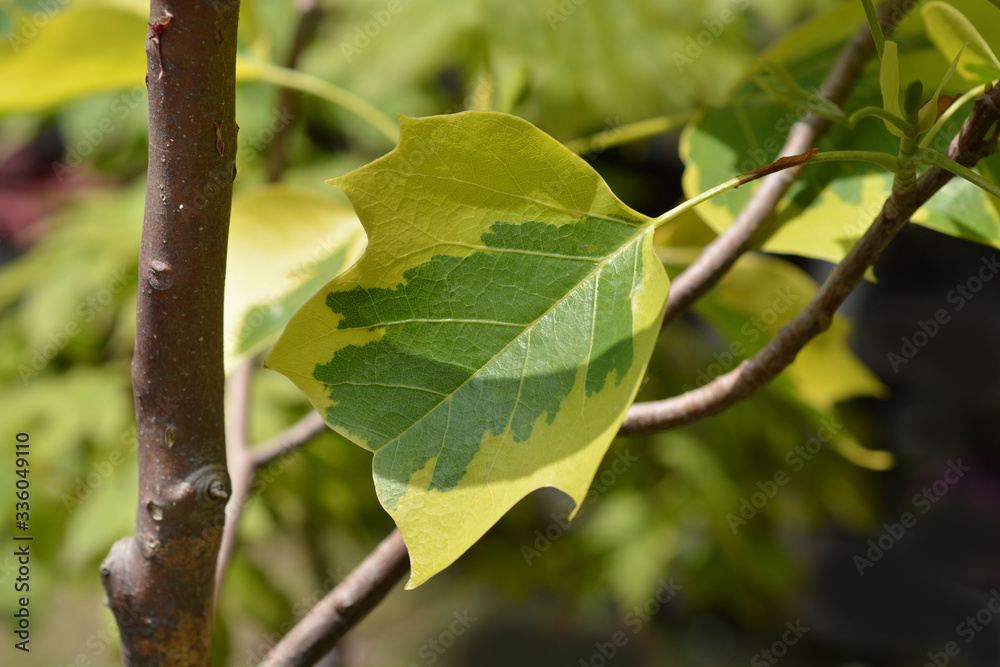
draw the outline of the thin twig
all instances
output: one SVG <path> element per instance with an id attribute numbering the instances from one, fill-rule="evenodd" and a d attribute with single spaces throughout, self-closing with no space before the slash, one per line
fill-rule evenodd
<path id="1" fill-rule="evenodd" d="M 375 550 L 332 591 L 323 598 L 270 652 L 259 667 L 306 667 L 312 665 L 331 650 L 343 636 L 378 604 L 405 575 L 409 568 L 408 554 L 400 532 L 395 529 Z"/>
<path id="2" fill-rule="evenodd" d="M 226 441 L 227 457 L 232 489 L 232 493 L 226 506 L 224 528 L 216 568 L 216 603 L 221 589 L 221 584 L 233 553 L 242 512 L 248 497 L 254 474 L 252 459 L 248 444 L 247 423 L 249 408 L 249 393 L 252 370 L 252 362 L 248 360 L 240 364 L 233 372 L 229 381 L 230 396 L 229 417 Z"/>
<path id="3" fill-rule="evenodd" d="M 865 272 L 877 259 L 893 237 L 904 227 L 914 212 L 953 177 L 951 172 L 933 166 L 919 178 L 912 196 L 905 196 L 894 191 L 867 232 L 830 274 L 812 300 L 792 321 L 785 325 L 760 353 L 740 364 L 737 368 L 705 385 L 670 399 L 633 404 L 618 434 L 628 436 L 669 429 L 689 424 L 718 413 L 751 395 L 772 380 L 791 363 L 805 344 L 830 326 L 834 313 L 848 295 L 862 280 Z M 996 134 L 987 139 L 987 133 L 1000 116 L 996 110 L 1000 104 L 1000 88 L 994 88 L 988 95 L 979 99 L 959 134 L 950 145 L 947 155 L 960 164 L 970 167 L 996 150 Z"/>
<path id="4" fill-rule="evenodd" d="M 239 525 L 258 467 L 247 436 L 247 421 L 249 406 L 249 386 L 253 365 L 249 359 L 236 368 L 230 378 L 230 405 L 227 438 L 227 455 L 233 493 L 226 507 L 226 518 L 216 572 L 216 601 L 235 546 Z M 305 0 L 299 3 L 300 18 L 286 64 L 289 69 L 294 69 L 303 50 L 314 37 L 322 12 L 315 0 Z M 290 124 L 284 124 L 275 131 L 268 157 L 268 182 L 278 182 L 285 167 L 284 144 Z M 294 119 L 299 103 L 297 90 L 281 87 L 279 95 L 279 108 Z"/>
<path id="5" fill-rule="evenodd" d="M 249 390 L 252 371 L 252 362 L 248 360 L 241 363 L 234 368 L 229 378 L 229 391 L 230 397 L 227 424 L 227 459 L 233 455 L 233 450 L 244 449 L 248 446 L 247 430 L 249 403 Z"/>
<path id="6" fill-rule="evenodd" d="M 253 483 L 260 469 L 277 459 L 302 447 L 316 434 L 323 431 L 326 426 L 319 414 L 313 411 L 260 447 L 249 448 L 244 430 L 240 432 L 235 424 L 231 422 L 231 432 L 227 441 L 230 475 L 232 482 L 232 495 L 226 507 L 226 519 L 217 567 L 216 578 L 217 590 L 220 586 L 235 546 L 237 533 L 243 510 L 250 497 Z M 245 412 L 247 397 L 245 389 L 241 391 L 237 380 L 240 369 L 236 370 L 231 387 L 232 409 L 234 413 Z"/>
<path id="7" fill-rule="evenodd" d="M 393 145 L 399 140 L 399 127 L 395 120 L 388 116 L 376 107 L 359 96 L 343 88 L 308 73 L 258 61 L 246 59 L 240 61 L 246 77 L 255 77 L 262 81 L 308 93 L 326 100 L 346 110 L 367 123 Z"/>
<path id="8" fill-rule="evenodd" d="M 312 411 L 297 422 L 260 446 L 253 449 L 251 453 L 254 469 L 258 470 L 272 461 L 303 446 L 308 440 L 325 429 L 326 425 L 319 413 Z"/>
<path id="9" fill-rule="evenodd" d="M 232 417 L 227 443 L 230 476 L 232 483 L 232 494 L 226 507 L 224 528 L 216 572 L 216 583 L 217 595 L 235 547 L 237 534 L 243 511 L 250 497 L 253 483 L 260 469 L 277 459 L 302 447 L 316 434 L 323 431 L 326 425 L 318 413 L 313 411 L 258 448 L 249 448 L 244 428 L 237 425 L 243 418 Z M 246 387 L 239 380 L 241 369 L 236 369 L 231 385 L 231 411 L 235 414 L 246 414 L 248 396 Z"/>
<path id="10" fill-rule="evenodd" d="M 292 44 L 284 65 L 289 69 L 295 69 L 302 53 L 315 37 L 323 14 L 323 9 L 316 0 L 300 0 L 295 3 L 299 18 Z M 276 130 L 268 151 L 267 172 L 267 180 L 271 183 L 278 183 L 286 165 L 286 144 L 292 122 L 280 125 Z M 300 97 L 298 91 L 288 88 L 280 88 L 277 107 L 294 121 L 300 110 Z"/>
<path id="11" fill-rule="evenodd" d="M 672 282 L 663 322 L 664 327 L 688 309 L 696 300 L 715 285 L 729 270 L 739 257 L 752 246 L 758 231 L 798 176 L 801 167 L 795 167 L 766 177 L 729 228 L 705 247 L 700 256 Z M 875 50 L 868 23 L 864 22 L 845 46 L 823 82 L 820 95 L 838 104 L 843 104 L 865 65 Z M 793 126 L 779 156 L 798 155 L 815 146 L 818 140 L 829 131 L 831 122 L 809 112 L 804 118 Z M 913 6 L 912 0 L 889 0 L 878 7 L 880 18 L 885 34 L 889 34 Z"/>

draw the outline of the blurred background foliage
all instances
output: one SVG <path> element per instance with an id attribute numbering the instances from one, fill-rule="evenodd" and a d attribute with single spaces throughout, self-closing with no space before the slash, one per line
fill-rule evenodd
<path id="1" fill-rule="evenodd" d="M 963 614 L 981 609 L 998 579 L 997 378 L 1000 289 L 987 282 L 922 353 L 900 367 L 886 360 L 929 317 L 993 250 L 917 228 L 906 232 L 875 270 L 880 282 L 863 286 L 831 329 L 761 395 L 695 427 L 613 444 L 580 517 L 566 526 L 567 498 L 541 491 L 524 500 L 455 566 L 414 592 L 396 591 L 345 640 L 333 665 L 602 665 L 615 631 L 626 639 L 612 656 L 615 665 L 773 665 L 763 654 L 797 621 L 810 629 L 782 658 L 787 665 L 911 665 L 952 638 Z M 723 107 L 760 53 L 807 19 L 814 32 L 845 6 L 826 0 L 604 1 L 242 0 L 240 23 L 239 147 L 227 301 L 227 365 L 252 359 L 250 436 L 260 443 L 308 412 L 305 398 L 282 376 L 259 369 L 261 356 L 297 305 L 360 255 L 365 239 L 343 195 L 323 181 L 382 155 L 392 144 L 367 123 L 320 97 L 283 92 L 262 78 L 253 63 L 285 64 L 353 92 L 386 114 L 429 115 L 482 107 L 516 113 L 562 141 L 601 131 L 612 142 L 617 128 L 639 120 Z M 132 532 L 136 495 L 135 432 L 129 375 L 146 162 L 145 38 L 147 6 L 134 0 L 0 0 L 0 432 L 8 444 L 21 431 L 31 434 L 33 650 L 27 663 L 5 641 L 3 664 L 117 665 L 116 631 L 97 578 L 97 566 L 115 540 Z M 215 665 L 249 665 L 393 527 L 373 494 L 369 453 L 326 431 L 300 453 L 266 468 L 243 517 L 239 545 L 220 598 Z M 640 398 L 665 397 L 706 382 L 761 348 L 809 298 L 830 265 L 813 260 L 754 253 L 662 337 Z M 681 198 L 681 140 L 676 130 L 587 156 L 626 204 L 657 215 Z M 973 470 L 861 578 L 854 559 L 913 503 L 912 495 L 938 479 L 959 456 Z M 675 276 L 725 224 L 717 210 L 708 220 L 688 215 L 660 233 L 661 258 Z M 954 664 L 995 664 L 999 622 L 959 656 Z M 3 614 L 15 609 L 13 557 L 0 556 Z M 702 136 L 733 127 L 722 109 L 701 117 Z M 996 35 L 996 15 L 971 7 L 982 33 Z M 10 540 L 13 501 L 0 504 L 0 537 Z M 714 178 L 715 158 L 711 145 L 696 173 Z M 828 247 L 810 253 L 808 236 L 791 249 L 810 258 L 830 255 Z M 0 488 L 13 488 L 13 464 L 0 466 Z M 682 586 L 664 606 L 655 600 L 670 582 Z M 994 201 L 979 205 L 994 220 Z"/>

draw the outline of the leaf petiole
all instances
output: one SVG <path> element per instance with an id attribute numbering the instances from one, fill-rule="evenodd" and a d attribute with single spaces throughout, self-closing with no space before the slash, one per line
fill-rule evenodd
<path id="1" fill-rule="evenodd" d="M 887 122 L 891 123 L 906 135 L 911 135 L 915 130 L 915 126 L 893 113 L 888 111 L 881 107 L 873 106 L 868 106 L 857 110 L 848 117 L 847 122 L 848 127 L 853 128 L 858 121 L 867 117 L 877 117 Z"/>
<path id="2" fill-rule="evenodd" d="M 611 127 L 595 134 L 571 140 L 564 143 L 565 147 L 579 155 L 583 155 L 601 151 L 608 148 L 652 137 L 664 133 L 681 126 L 692 120 L 697 112 L 691 110 L 652 118 L 632 123 Z"/>
<path id="3" fill-rule="evenodd" d="M 659 216 L 653 220 L 653 226 L 657 227 L 703 202 L 717 195 L 768 174 L 795 166 L 826 162 L 843 161 L 860 161 L 872 163 L 882 167 L 891 173 L 898 174 L 900 167 L 899 162 L 896 156 L 887 153 L 871 151 L 847 150 L 843 151 L 830 151 L 817 153 L 804 160 L 798 161 L 793 160 L 752 177 L 748 178 L 748 174 L 743 174 L 727 181 L 701 193 Z"/>
<path id="4" fill-rule="evenodd" d="M 860 161 L 875 164 L 892 173 L 897 173 L 899 169 L 899 162 L 897 156 L 887 153 L 875 151 L 846 150 L 842 151 L 830 151 L 818 153 L 802 164 L 841 161 Z"/>
<path id="5" fill-rule="evenodd" d="M 267 63 L 240 58 L 238 60 L 239 72 L 249 78 L 254 78 L 278 86 L 311 94 L 326 100 L 348 111 L 367 123 L 394 144 L 399 140 L 399 129 L 396 122 L 377 108 L 359 96 L 347 90 L 308 73 Z"/>
<path id="6" fill-rule="evenodd" d="M 744 181 L 739 177 L 735 177 L 723 183 L 703 192 L 662 214 L 653 220 L 653 226 L 657 227 L 679 215 L 693 208 L 699 204 L 721 193 L 739 186 Z"/>
<path id="7" fill-rule="evenodd" d="M 872 0 L 862 0 L 870 30 L 876 47 L 877 55 L 881 58 L 884 50 L 885 36 L 879 21 L 877 13 Z"/>
<path id="8" fill-rule="evenodd" d="M 922 148 L 917 151 L 917 157 L 920 162 L 941 168 L 961 177 L 979 187 L 994 197 L 1000 198 L 1000 187 L 974 171 L 958 163 L 944 155 L 931 149 Z"/>

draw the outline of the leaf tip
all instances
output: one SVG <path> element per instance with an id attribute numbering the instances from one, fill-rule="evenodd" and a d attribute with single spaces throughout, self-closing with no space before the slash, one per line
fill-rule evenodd
<path id="1" fill-rule="evenodd" d="M 362 167 L 328 179 L 324 182 L 338 188 L 350 197 L 350 186 L 352 178 L 356 173 L 362 171 L 366 167 Z"/>
<path id="2" fill-rule="evenodd" d="M 413 125 L 428 119 L 426 118 L 422 118 L 409 116 L 398 111 L 396 115 L 400 128 L 400 137 L 397 143 L 397 147 L 401 144 L 404 132 Z"/>

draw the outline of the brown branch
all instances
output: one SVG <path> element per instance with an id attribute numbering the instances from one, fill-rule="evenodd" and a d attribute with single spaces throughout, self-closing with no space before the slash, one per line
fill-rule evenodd
<path id="1" fill-rule="evenodd" d="M 306 667 L 314 664 L 331 650 L 343 636 L 378 604 L 409 570 L 408 554 L 399 530 L 394 530 L 375 550 L 332 591 L 328 594 L 275 646 L 259 667 Z"/>
<path id="2" fill-rule="evenodd" d="M 618 435 L 629 436 L 687 425 L 718 413 L 737 402 L 748 397 L 773 379 L 792 362 L 799 351 L 812 339 L 830 326 L 834 313 L 848 295 L 862 280 L 865 272 L 877 259 L 891 240 L 906 224 L 914 212 L 952 178 L 951 172 L 931 167 L 917 181 L 915 191 L 900 193 L 894 190 L 869 230 L 833 270 L 809 304 L 790 322 L 784 326 L 762 351 L 730 372 L 703 386 L 676 397 L 660 401 L 632 404 Z M 1000 117 L 1000 88 L 995 88 L 986 95 L 980 97 L 958 136 L 951 143 L 947 155 L 968 168 L 997 150 L 996 132 L 987 139 L 987 133 Z"/>
<path id="3" fill-rule="evenodd" d="M 133 377 L 138 436 L 139 486 L 135 536 L 116 542 L 101 567 L 102 580 L 122 637 L 122 661 L 126 667 L 204 666 L 208 664 L 214 593 L 214 575 L 224 507 L 230 491 L 225 452 L 223 345 L 223 294 L 231 195 L 231 176 L 237 142 L 234 107 L 238 1 L 192 3 L 169 0 L 153 0 L 146 44 L 150 126 L 148 182 L 139 265 L 139 287 Z"/>
<path id="4" fill-rule="evenodd" d="M 752 246 L 764 222 L 769 219 L 778 203 L 799 175 L 801 167 L 794 167 L 766 177 L 729 228 L 705 247 L 697 259 L 672 282 L 663 322 L 664 327 L 689 309 L 693 303 L 716 284 L 729 270 L 738 258 Z M 864 65 L 876 51 L 867 22 L 863 22 L 849 42 L 845 45 L 821 86 L 820 95 L 838 104 L 844 102 L 859 76 Z M 830 129 L 831 122 L 810 112 L 793 126 L 778 156 L 791 156 L 804 153 L 815 145 Z M 888 35 L 915 5 L 914 0 L 889 0 L 878 7 L 880 21 L 884 32 Z"/>

